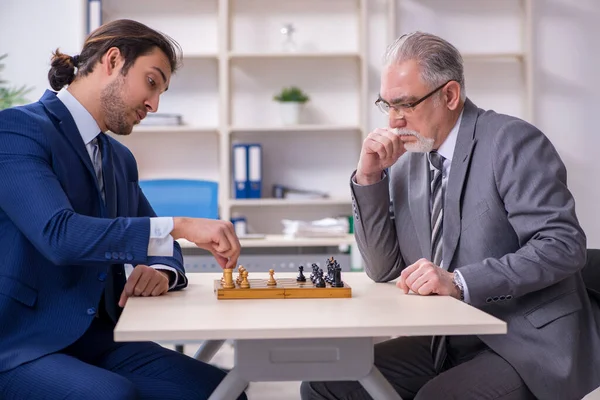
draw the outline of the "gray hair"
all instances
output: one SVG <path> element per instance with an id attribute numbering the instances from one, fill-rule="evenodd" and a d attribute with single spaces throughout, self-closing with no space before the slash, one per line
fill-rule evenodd
<path id="1" fill-rule="evenodd" d="M 415 60 L 421 68 L 421 77 L 424 82 L 432 88 L 436 87 L 448 81 L 453 80 L 459 82 L 461 89 L 461 99 L 464 100 L 466 96 L 464 75 L 463 60 L 461 55 L 457 48 L 445 40 L 435 35 L 418 31 L 413 33 L 402 35 L 391 44 L 386 50 L 383 62 L 384 66 L 400 63 L 409 60 Z"/>

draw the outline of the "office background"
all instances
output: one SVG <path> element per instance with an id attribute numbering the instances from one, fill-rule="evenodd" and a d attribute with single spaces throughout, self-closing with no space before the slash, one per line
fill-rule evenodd
<path id="1" fill-rule="evenodd" d="M 371 129 L 385 124 L 385 118 L 372 106 L 377 94 L 380 59 L 385 47 L 396 34 L 417 29 L 440 34 L 458 46 L 466 55 L 467 93 L 479 106 L 528 118 L 550 137 L 568 167 L 569 185 L 576 198 L 578 215 L 588 236 L 589 247 L 600 247 L 600 226 L 597 215 L 600 193 L 600 168 L 595 154 L 600 142 L 595 114 L 598 101 L 600 54 L 596 39 L 599 35 L 600 2 L 596 0 L 396 0 L 391 8 L 387 0 L 365 0 L 366 23 L 361 27 L 359 0 L 302 1 L 240 0 L 228 1 L 230 44 L 223 54 L 219 46 L 224 27 L 218 18 L 219 0 L 127 1 L 103 0 L 104 20 L 124 16 L 135 17 L 172 35 L 191 57 L 184 59 L 184 68 L 173 77 L 172 89 L 161 99 L 162 112 L 180 112 L 191 127 L 174 132 L 137 132 L 125 140 L 139 159 L 141 178 L 176 177 L 229 181 L 231 171 L 224 170 L 226 150 L 222 150 L 221 130 L 227 130 L 228 146 L 243 140 L 263 142 L 263 198 L 271 196 L 271 184 L 284 183 L 301 188 L 329 192 L 331 199 L 310 204 L 272 201 L 253 202 L 236 199 L 231 195 L 221 199 L 221 206 L 227 205 L 226 217 L 242 213 L 255 233 L 281 234 L 281 219 L 314 219 L 350 213 L 348 178 L 357 161 L 361 138 Z M 69 54 L 77 54 L 84 41 L 87 19 L 87 0 L 1 0 L 0 5 L 0 54 L 8 53 L 2 78 L 16 86 L 24 84 L 34 88 L 27 98 L 36 100 L 48 86 L 46 77 L 51 51 L 57 47 Z M 280 116 L 271 96 L 288 82 L 299 84 L 312 97 L 302 116 L 310 127 L 277 131 Z M 322 57 L 274 58 L 255 56 L 263 52 L 279 51 L 281 35 L 278 27 L 287 22 L 294 24 L 299 52 L 336 53 Z M 231 84 L 225 101 L 220 95 L 221 57 L 226 57 Z M 149 162 L 150 155 L 164 153 L 159 162 Z M 531 5 L 530 17 L 523 15 L 523 5 Z M 229 108 L 227 121 L 220 120 L 224 108 Z M 360 47 L 361 35 L 367 46 Z M 255 58 L 243 56 L 249 51 Z M 361 76 L 367 78 L 364 88 Z"/>

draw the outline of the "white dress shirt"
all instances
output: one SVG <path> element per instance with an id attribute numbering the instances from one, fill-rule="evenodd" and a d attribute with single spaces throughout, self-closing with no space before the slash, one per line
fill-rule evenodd
<path id="1" fill-rule="evenodd" d="M 93 164 L 94 145 L 92 142 L 101 131 L 97 123 L 93 117 L 73 95 L 64 87 L 58 92 L 57 96 L 63 103 L 69 111 L 73 118 Z M 173 257 L 173 239 L 170 234 L 173 228 L 174 223 L 172 217 L 154 217 L 150 219 L 150 234 L 148 248 L 148 256 L 162 256 Z M 177 270 L 173 267 L 161 264 L 155 264 L 150 266 L 156 269 L 172 271 L 175 277 L 170 285 L 170 289 L 174 287 L 180 278 Z"/>

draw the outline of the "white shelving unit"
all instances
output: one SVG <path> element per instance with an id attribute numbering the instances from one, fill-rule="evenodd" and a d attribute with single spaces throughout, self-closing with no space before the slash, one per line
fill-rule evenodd
<path id="1" fill-rule="evenodd" d="M 460 50 L 464 60 L 467 95 L 480 107 L 514 115 L 534 123 L 532 49 L 532 0 L 391 0 L 388 4 L 389 35 L 391 40 L 403 33 L 419 30 L 437 34 L 453 43 Z M 489 43 L 494 43 L 493 48 L 489 48 Z"/>
<path id="2" fill-rule="evenodd" d="M 349 185 L 349 177 L 357 162 L 362 141 L 366 134 L 369 99 L 367 88 L 367 0 L 305 0 L 301 2 L 286 0 L 170 0 L 167 6 L 164 0 L 102 0 L 104 22 L 120 18 L 132 18 L 164 32 L 180 43 L 184 52 L 183 66 L 172 78 L 169 91 L 161 97 L 159 112 L 182 114 L 185 125 L 174 127 L 137 126 L 132 136 L 116 137 L 130 148 L 138 161 L 141 179 L 166 178 L 186 178 L 214 180 L 218 182 L 220 217 L 228 221 L 235 214 L 245 215 L 252 232 L 266 234 L 266 238 L 242 240 L 245 247 L 335 246 L 353 244 L 352 235 L 336 238 L 291 240 L 282 236 L 282 219 L 308 220 L 352 214 Z M 235 199 L 232 193 L 232 145 L 237 142 L 261 143 L 263 151 L 262 199 Z M 301 124 L 293 126 L 282 125 L 273 95 L 284 87 L 297 85 L 311 97 L 303 112 Z M 329 193 L 330 198 L 314 200 L 286 200 L 270 198 L 273 184 Z M 295 28 L 296 52 L 282 51 L 280 27 L 291 22 Z"/>

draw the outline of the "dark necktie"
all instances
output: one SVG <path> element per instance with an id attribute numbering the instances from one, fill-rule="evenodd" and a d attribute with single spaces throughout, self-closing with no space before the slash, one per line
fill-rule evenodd
<path id="1" fill-rule="evenodd" d="M 431 248 L 432 262 L 437 266 L 442 267 L 443 255 L 443 224 L 444 192 L 442 183 L 443 167 L 444 157 L 434 151 L 429 154 L 429 160 L 433 168 L 430 184 L 431 206 Z M 435 336 L 432 338 L 431 349 L 435 372 L 440 373 L 447 355 L 446 340 L 446 336 Z"/>

